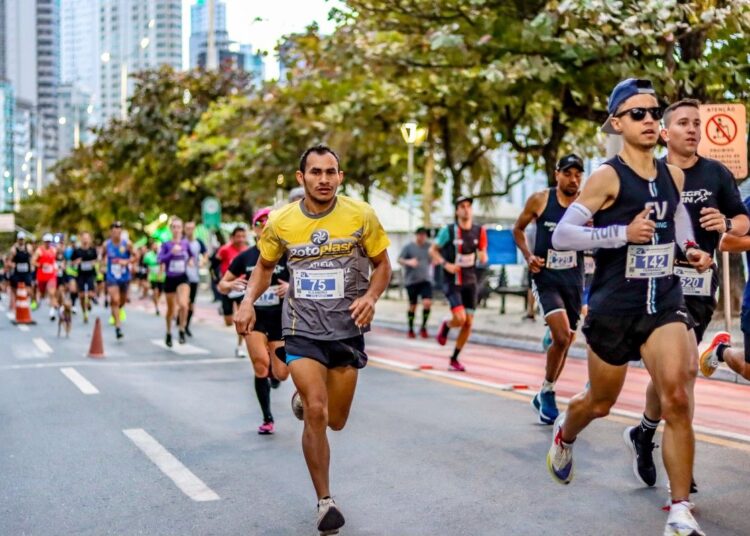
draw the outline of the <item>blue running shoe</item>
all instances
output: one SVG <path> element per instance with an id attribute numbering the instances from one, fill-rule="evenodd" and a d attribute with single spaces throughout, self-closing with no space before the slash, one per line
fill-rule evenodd
<path id="1" fill-rule="evenodd" d="M 539 414 L 540 422 L 543 424 L 552 425 L 560 414 L 556 404 L 555 392 L 550 390 L 551 391 L 543 391 L 538 394 L 540 403 Z"/>
<path id="2" fill-rule="evenodd" d="M 538 418 L 540 423 L 544 424 L 541 420 L 541 418 L 539 414 L 541 406 L 541 403 L 539 399 L 539 393 L 536 393 L 531 400 L 530 404 Z"/>
<path id="3" fill-rule="evenodd" d="M 550 329 L 548 328 L 547 328 L 543 337 L 542 341 L 543 351 L 547 352 L 553 343 Z"/>
<path id="4" fill-rule="evenodd" d="M 574 468 L 572 452 L 572 445 L 563 444 L 561 428 L 565 418 L 565 414 L 563 412 L 555 422 L 553 430 L 553 440 L 547 456 L 547 466 L 550 473 L 555 481 L 561 484 L 568 484 L 573 479 L 574 473 Z"/>

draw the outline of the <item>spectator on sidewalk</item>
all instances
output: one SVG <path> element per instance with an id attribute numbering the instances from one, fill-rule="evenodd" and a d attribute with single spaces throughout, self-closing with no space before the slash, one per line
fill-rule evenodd
<path id="1" fill-rule="evenodd" d="M 403 247 L 397 262 L 404 267 L 404 279 L 409 301 L 408 315 L 409 338 L 415 338 L 414 323 L 418 300 L 421 296 L 423 306 L 422 325 L 420 331 L 420 335 L 423 339 L 428 337 L 426 326 L 429 318 L 432 302 L 432 283 L 430 277 L 431 268 L 430 247 L 428 240 L 428 230 L 420 226 L 416 231 L 414 241 Z"/>

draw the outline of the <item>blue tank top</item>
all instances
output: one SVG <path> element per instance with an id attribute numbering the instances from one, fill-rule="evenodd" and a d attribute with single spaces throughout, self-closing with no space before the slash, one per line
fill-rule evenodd
<path id="1" fill-rule="evenodd" d="M 682 306 L 683 298 L 679 278 L 671 274 L 676 251 L 674 214 L 681 197 L 665 162 L 656 160 L 657 176 L 652 180 L 646 180 L 638 175 L 618 157 L 604 162 L 615 170 L 619 179 L 619 192 L 613 205 L 596 213 L 594 217 L 594 226 L 598 228 L 613 225 L 627 225 L 647 206 L 651 206 L 650 218 L 656 222 L 656 232 L 650 244 L 628 244 L 619 248 L 599 248 L 595 255 L 596 268 L 590 290 L 589 307 L 593 313 L 608 315 L 628 315 L 655 314 Z"/>
<path id="2" fill-rule="evenodd" d="M 113 244 L 111 240 L 107 240 L 105 245 L 106 249 L 107 263 L 107 270 L 106 277 L 108 281 L 127 282 L 130 280 L 130 271 L 128 265 L 116 264 L 112 260 L 123 259 L 130 259 L 131 255 L 128 246 L 127 240 L 121 240 L 119 245 Z"/>
<path id="3" fill-rule="evenodd" d="M 532 278 L 537 285 L 568 286 L 583 286 L 584 252 L 561 252 L 554 249 L 552 245 L 552 235 L 556 227 L 566 210 L 559 202 L 556 188 L 550 188 L 547 203 L 545 208 L 536 221 L 537 226 L 534 250 L 534 255 L 546 260 L 545 265 L 538 273 L 532 274 Z"/>

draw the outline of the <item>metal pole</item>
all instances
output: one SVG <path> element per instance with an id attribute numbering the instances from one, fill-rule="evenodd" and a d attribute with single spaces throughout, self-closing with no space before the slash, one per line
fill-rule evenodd
<path id="1" fill-rule="evenodd" d="M 731 315 L 730 272 L 729 253 L 725 251 L 726 252 L 722 252 L 722 269 L 723 281 L 722 292 L 724 304 L 725 331 L 730 332 L 732 322 Z"/>
<path id="2" fill-rule="evenodd" d="M 127 83 L 128 71 L 127 60 L 123 58 L 121 61 L 120 70 L 120 81 L 121 85 L 120 90 L 120 99 L 121 117 L 123 121 L 127 119 Z"/>
<path id="3" fill-rule="evenodd" d="M 413 230 L 413 215 L 414 175 L 414 143 L 408 143 L 408 179 L 407 187 L 408 209 L 408 231 L 410 234 Z"/>

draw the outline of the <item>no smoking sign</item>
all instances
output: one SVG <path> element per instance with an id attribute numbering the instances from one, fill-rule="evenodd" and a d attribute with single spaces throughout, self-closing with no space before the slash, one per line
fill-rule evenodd
<path id="1" fill-rule="evenodd" d="M 707 104 L 701 106 L 700 112 L 703 131 L 698 151 L 700 155 L 718 160 L 729 168 L 737 179 L 745 178 L 748 174 L 746 131 L 746 114 L 744 105 L 738 104 Z"/>

